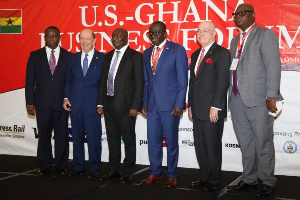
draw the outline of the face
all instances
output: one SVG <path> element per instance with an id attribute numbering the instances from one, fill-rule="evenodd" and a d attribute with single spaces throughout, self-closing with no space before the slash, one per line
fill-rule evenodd
<path id="1" fill-rule="evenodd" d="M 156 45 L 157 46 L 158 46 L 165 40 L 167 35 L 166 31 L 163 26 L 164 25 L 158 24 L 152 24 L 149 29 L 149 38 L 152 44 Z"/>
<path id="2" fill-rule="evenodd" d="M 119 50 L 126 45 L 127 45 L 128 41 L 128 37 L 126 31 L 123 29 L 118 29 L 114 30 L 112 34 L 112 38 L 111 41 L 114 47 L 114 48 Z"/>
<path id="3" fill-rule="evenodd" d="M 81 48 L 84 53 L 88 53 L 89 52 L 95 47 L 96 40 L 97 39 L 93 37 L 92 30 L 88 29 L 84 29 L 86 30 L 82 30 L 79 36 L 80 44 Z"/>
<path id="4" fill-rule="evenodd" d="M 58 45 L 60 41 L 60 37 L 61 38 L 59 33 L 58 30 L 54 29 L 48 29 L 45 31 L 45 35 L 44 37 L 46 45 L 47 46 L 52 49 L 55 49 Z"/>
<path id="5" fill-rule="evenodd" d="M 235 13 L 234 21 L 237 27 L 243 30 L 244 31 L 249 27 L 255 22 L 255 15 L 254 10 L 252 6 L 248 4 L 241 4 L 237 9 Z M 245 14 L 244 15 L 244 16 L 241 15 Z"/>
<path id="6" fill-rule="evenodd" d="M 206 47 L 207 46 L 216 40 L 215 39 L 216 34 L 214 25 L 210 22 L 203 22 L 199 24 L 197 31 L 197 39 L 199 43 L 200 43 L 202 47 Z"/>

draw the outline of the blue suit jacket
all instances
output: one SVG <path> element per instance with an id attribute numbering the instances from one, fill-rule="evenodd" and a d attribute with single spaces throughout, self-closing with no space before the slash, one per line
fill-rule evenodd
<path id="1" fill-rule="evenodd" d="M 86 113 L 90 115 L 97 114 L 96 109 L 97 111 L 97 101 L 98 91 L 100 80 L 103 60 L 105 55 L 95 50 L 94 55 L 88 69 L 86 76 L 84 78 L 81 63 L 81 56 L 82 52 L 77 53 L 71 56 L 69 62 L 68 72 L 67 79 L 67 83 L 65 89 L 65 98 L 69 98 L 71 105 L 71 114 L 76 114 L 80 111 L 81 107 Z"/>
<path id="2" fill-rule="evenodd" d="M 159 110 L 164 111 L 171 111 L 174 106 L 178 107 L 185 108 L 185 102 L 188 79 L 188 62 L 186 52 L 183 46 L 177 44 L 167 40 L 166 44 L 159 58 L 157 66 L 155 76 L 152 71 L 151 61 L 151 57 L 154 46 L 152 46 L 145 50 L 143 59 L 145 84 L 144 88 L 143 105 L 147 107 L 147 110 L 151 111 L 153 106 L 154 100 Z M 154 98 L 150 96 L 154 94 Z"/>

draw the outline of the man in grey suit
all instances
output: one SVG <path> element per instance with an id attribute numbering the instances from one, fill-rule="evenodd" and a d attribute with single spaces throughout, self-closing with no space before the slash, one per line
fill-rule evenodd
<path id="1" fill-rule="evenodd" d="M 235 190 L 242 190 L 246 188 L 256 186 L 260 180 L 261 184 L 255 197 L 261 197 L 268 196 L 275 190 L 276 180 L 274 176 L 275 154 L 273 139 L 273 129 L 274 117 L 268 114 L 270 112 L 275 113 L 277 110 L 276 101 L 283 99 L 280 93 L 280 85 L 281 67 L 278 41 L 276 36 L 273 31 L 259 27 L 255 23 L 255 14 L 253 6 L 249 4 L 240 4 L 233 15 L 236 26 L 240 29 L 241 33 L 232 40 L 230 47 L 232 60 L 231 71 L 231 81 L 229 97 L 229 106 L 231 113 L 234 129 L 242 151 L 242 156 L 243 170 L 242 179 L 235 185 L 228 186 L 228 189 Z"/>

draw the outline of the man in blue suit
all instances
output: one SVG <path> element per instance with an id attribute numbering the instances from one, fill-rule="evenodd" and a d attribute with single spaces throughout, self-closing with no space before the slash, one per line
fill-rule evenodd
<path id="1" fill-rule="evenodd" d="M 188 62 L 186 52 L 183 46 L 181 46 L 166 39 L 167 37 L 166 26 L 162 21 L 157 21 L 152 24 L 149 29 L 149 38 L 154 45 L 145 50 L 143 59 L 145 83 L 144 92 L 142 113 L 146 115 L 147 113 L 147 129 L 148 151 L 150 162 L 150 175 L 140 183 L 143 185 L 151 185 L 162 181 L 162 165 L 163 151 L 162 153 L 163 136 L 165 136 L 167 145 L 167 169 L 166 174 L 168 178 L 165 187 L 170 188 L 175 188 L 177 184 L 177 180 L 176 178 L 178 174 L 177 169 L 179 147 L 178 146 L 178 131 L 179 121 L 185 107 L 185 100 L 187 87 L 188 71 Z"/>
<path id="2" fill-rule="evenodd" d="M 69 175 L 74 176 L 83 175 L 84 171 L 85 158 L 84 149 L 84 140 L 85 142 L 84 132 L 86 132 L 86 138 L 88 145 L 89 158 L 88 169 L 88 177 L 94 177 L 99 175 L 101 159 L 101 136 L 102 132 L 101 121 L 101 116 L 96 112 L 97 108 L 97 98 L 102 66 L 104 55 L 94 49 L 96 41 L 93 31 L 89 29 L 85 29 L 80 32 L 79 38 L 82 51 L 73 55 L 70 59 L 69 63 L 66 88 L 65 89 L 65 97 L 63 105 L 64 109 L 71 112 L 72 133 L 73 139 L 73 153 L 74 171 Z"/>

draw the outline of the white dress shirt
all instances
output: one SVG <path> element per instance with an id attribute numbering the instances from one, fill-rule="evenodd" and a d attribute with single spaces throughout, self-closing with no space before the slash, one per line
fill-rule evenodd
<path id="1" fill-rule="evenodd" d="M 54 50 L 54 55 L 56 63 L 56 65 L 57 65 L 60 53 L 60 46 L 58 45 Z M 51 55 L 51 53 L 52 49 L 47 46 L 44 48 L 46 48 L 46 52 L 48 61 L 48 63 Z"/>

